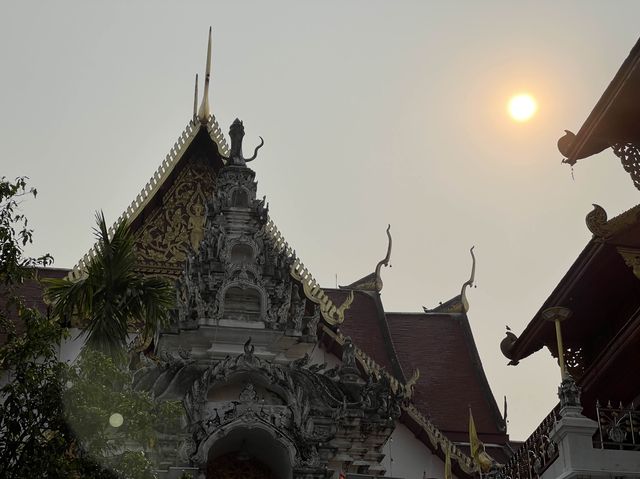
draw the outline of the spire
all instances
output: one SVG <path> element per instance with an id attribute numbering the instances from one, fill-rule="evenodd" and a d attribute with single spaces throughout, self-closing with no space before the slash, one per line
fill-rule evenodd
<path id="1" fill-rule="evenodd" d="M 204 87 L 203 99 L 198 112 L 198 119 L 201 123 L 205 124 L 208 122 L 210 114 L 209 99 L 208 100 L 209 92 L 209 88 L 211 65 L 211 36 L 212 30 L 210 26 L 209 32 L 207 52 L 207 57 L 205 74 Z"/>
<path id="2" fill-rule="evenodd" d="M 194 99 L 193 104 L 193 123 L 195 123 L 197 119 L 197 110 L 198 90 L 198 74 L 196 74 L 195 77 Z"/>

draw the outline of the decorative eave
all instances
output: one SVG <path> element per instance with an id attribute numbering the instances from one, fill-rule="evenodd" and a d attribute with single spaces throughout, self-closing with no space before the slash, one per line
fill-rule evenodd
<path id="1" fill-rule="evenodd" d="M 462 472 L 473 477 L 478 470 L 472 458 L 468 456 L 450 440 L 412 404 L 401 406 L 404 414 L 423 430 L 429 442 L 428 446 L 437 452 L 443 457 L 449 449 L 451 452 L 451 460 L 455 462 Z M 401 420 L 405 417 L 403 414 Z"/>
<path id="2" fill-rule="evenodd" d="M 451 452 L 451 458 L 465 474 L 472 475 L 476 470 L 473 460 L 465 454 L 410 402 L 402 407 L 402 413 L 401 420 L 410 420 L 425 433 L 418 437 L 432 450 L 444 457 L 448 448 Z M 413 394 L 413 388 L 420 376 L 419 370 L 414 371 L 411 377 L 406 383 L 402 383 L 356 345 L 354 345 L 356 359 L 366 373 L 379 377 L 383 376 L 388 380 L 393 392 L 400 394 L 409 400 Z M 343 346 L 346 338 L 339 332 L 335 332 L 325 325 L 322 332 L 329 337 L 339 345 Z"/>
<path id="3" fill-rule="evenodd" d="M 216 145 L 221 156 L 228 156 L 229 147 L 215 116 L 211 115 L 207 124 L 199 124 L 191 120 L 156 171 L 127 209 L 117 219 L 109 230 L 109 234 L 112 234 L 116 227 L 123 221 L 128 221 L 130 225 L 152 200 L 179 163 L 201 128 L 206 128 L 208 134 Z M 69 272 L 68 279 L 76 280 L 81 278 L 87 265 L 96 254 L 97 244 L 92 247 Z"/>
<path id="4" fill-rule="evenodd" d="M 400 381 L 354 343 L 354 350 L 356 354 L 356 358 L 364 371 L 377 377 L 383 376 L 389 381 L 391 388 L 394 393 L 399 394 L 408 399 L 412 398 L 413 392 L 413 387 L 420 376 L 419 370 L 415 370 L 409 380 L 405 384 Z M 337 344 L 342 347 L 345 343 L 346 337 L 340 332 L 335 332 L 326 325 L 323 328 L 323 333 L 332 339 Z"/>
<path id="5" fill-rule="evenodd" d="M 350 307 L 354 297 L 353 292 L 349 295 L 342 305 L 336 306 L 329 298 L 319 284 L 297 256 L 295 252 L 288 243 L 271 218 L 268 218 L 265 230 L 267 235 L 273 240 L 277 251 L 293 261 L 290 271 L 291 276 L 302 284 L 305 296 L 320 307 L 320 311 L 324 320 L 331 325 L 336 325 L 341 324 L 344 320 L 345 311 Z"/>
<path id="6" fill-rule="evenodd" d="M 634 225 L 640 224 L 640 204 L 618 215 L 613 218 L 609 219 L 605 210 L 597 204 L 593 204 L 594 209 L 588 213 L 585 219 L 588 228 L 593 235 L 595 240 L 605 242 L 624 232 Z"/>
<path id="7" fill-rule="evenodd" d="M 630 173 L 636 187 L 640 189 L 640 40 L 638 40 L 592 111 L 576 134 L 565 129 L 566 134 L 558 140 L 558 148 L 565 158 L 563 162 L 573 165 L 580 160 L 598 153 L 610 147 L 621 160 L 626 171 Z"/>

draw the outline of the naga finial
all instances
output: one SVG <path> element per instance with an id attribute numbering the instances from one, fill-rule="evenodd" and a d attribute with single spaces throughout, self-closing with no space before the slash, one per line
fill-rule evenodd
<path id="1" fill-rule="evenodd" d="M 198 119 L 202 124 L 206 124 L 209 120 L 210 115 L 209 96 L 209 88 L 211 65 L 211 40 L 212 30 L 210 26 L 209 32 L 207 52 L 207 56 L 205 74 L 203 99 L 198 112 Z"/>
<path id="2" fill-rule="evenodd" d="M 379 293 L 381 291 L 383 286 L 383 282 L 380 274 L 382 266 L 389 266 L 390 259 L 392 246 L 392 238 L 390 232 L 390 224 L 389 224 L 386 231 L 388 238 L 388 246 L 386 256 L 380 261 L 378 263 L 375 270 L 375 283 L 376 289 Z"/>
<path id="3" fill-rule="evenodd" d="M 470 247 L 470 252 L 472 259 L 472 267 L 471 274 L 469 280 L 465 282 L 462 286 L 461 295 L 461 300 L 463 305 L 463 309 L 465 313 L 469 311 L 469 305 L 468 301 L 466 297 L 466 288 L 473 286 L 475 275 L 476 261 L 475 256 L 473 251 L 475 246 Z"/>
<path id="4" fill-rule="evenodd" d="M 262 137 L 260 137 L 261 143 L 255 148 L 253 156 L 249 158 L 244 158 L 242 151 L 242 143 L 244 135 L 244 129 L 243 122 L 236 118 L 232 124 L 229 133 L 231 144 L 230 153 L 229 157 L 224 157 L 227 161 L 227 165 L 240 166 L 245 166 L 247 162 L 253 161 L 257 156 L 257 151 L 264 145 L 264 141 Z"/>

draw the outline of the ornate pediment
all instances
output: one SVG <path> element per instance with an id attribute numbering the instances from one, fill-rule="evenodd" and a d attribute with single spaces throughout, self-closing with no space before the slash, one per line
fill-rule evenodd
<path id="1" fill-rule="evenodd" d="M 284 438 L 296 449 L 299 466 L 318 466 L 321 457 L 329 451 L 335 454 L 337 447 L 330 442 L 356 427 L 357 442 L 366 443 L 370 435 L 380 448 L 393 429 L 405 399 L 395 392 L 386 378 L 370 375 L 358 383 L 347 381 L 339 368 L 328 369 L 326 365 L 310 364 L 308 356 L 285 366 L 264 360 L 255 355 L 253 347 L 248 340 L 241 355 L 215 362 L 205 369 L 197 378 L 184 396 L 184 404 L 191 436 L 183 447 L 186 459 L 196 464 L 205 464 L 209 449 L 224 432 L 236 427 L 266 428 L 273 431 L 276 436 Z M 212 401 L 211 391 L 222 386 L 240 382 L 244 383 L 236 398 L 229 398 L 225 401 Z M 268 400 L 268 393 L 282 400 Z M 319 451 L 323 446 L 326 450 L 322 455 Z"/>
<path id="2" fill-rule="evenodd" d="M 135 236 L 135 246 L 140 270 L 150 273 L 157 273 L 176 277 L 182 272 L 188 252 L 197 247 L 204 237 L 205 214 L 207 201 L 213 196 L 215 177 L 215 173 L 204 159 L 192 158 L 177 176 L 170 188 L 165 191 L 159 204 L 142 223 Z"/>

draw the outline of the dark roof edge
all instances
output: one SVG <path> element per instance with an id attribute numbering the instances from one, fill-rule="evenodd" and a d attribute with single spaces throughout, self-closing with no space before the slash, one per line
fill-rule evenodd
<path id="1" fill-rule="evenodd" d="M 610 146 L 607 144 L 598 144 L 590 145 L 592 148 L 587 148 L 589 140 L 603 118 L 609 110 L 630 76 L 636 68 L 640 67 L 640 37 L 635 44 L 589 115 L 580 128 L 577 134 L 567 145 L 561 141 L 568 135 L 566 135 L 558 141 L 558 149 L 566 158 L 565 163 L 574 164 L 577 160 L 588 157 L 601 151 Z"/>
<path id="2" fill-rule="evenodd" d="M 488 404 L 496 421 L 497 429 L 506 434 L 507 430 L 503 416 L 500 411 L 485 373 L 476 343 L 471 329 L 469 320 L 465 312 L 455 316 L 459 318 L 462 327 L 465 339 L 468 345 L 468 349 L 471 355 L 473 365 L 475 368 Z"/>
<path id="3" fill-rule="evenodd" d="M 542 312 L 549 307 L 554 306 L 561 306 L 568 294 L 576 283 L 583 275 L 593 260 L 602 250 L 606 243 L 595 241 L 591 239 L 551 293 L 526 327 L 510 348 L 508 359 L 515 363 L 540 349 L 543 345 L 536 345 L 535 342 L 538 335 L 545 323 L 541 316 Z"/>
<path id="4" fill-rule="evenodd" d="M 377 317 L 383 335 L 383 339 L 387 353 L 393 369 L 393 373 L 401 382 L 406 383 L 408 378 L 405 375 L 398 357 L 392 338 L 380 294 L 376 292 L 371 294 L 373 297 L 376 305 Z"/>

